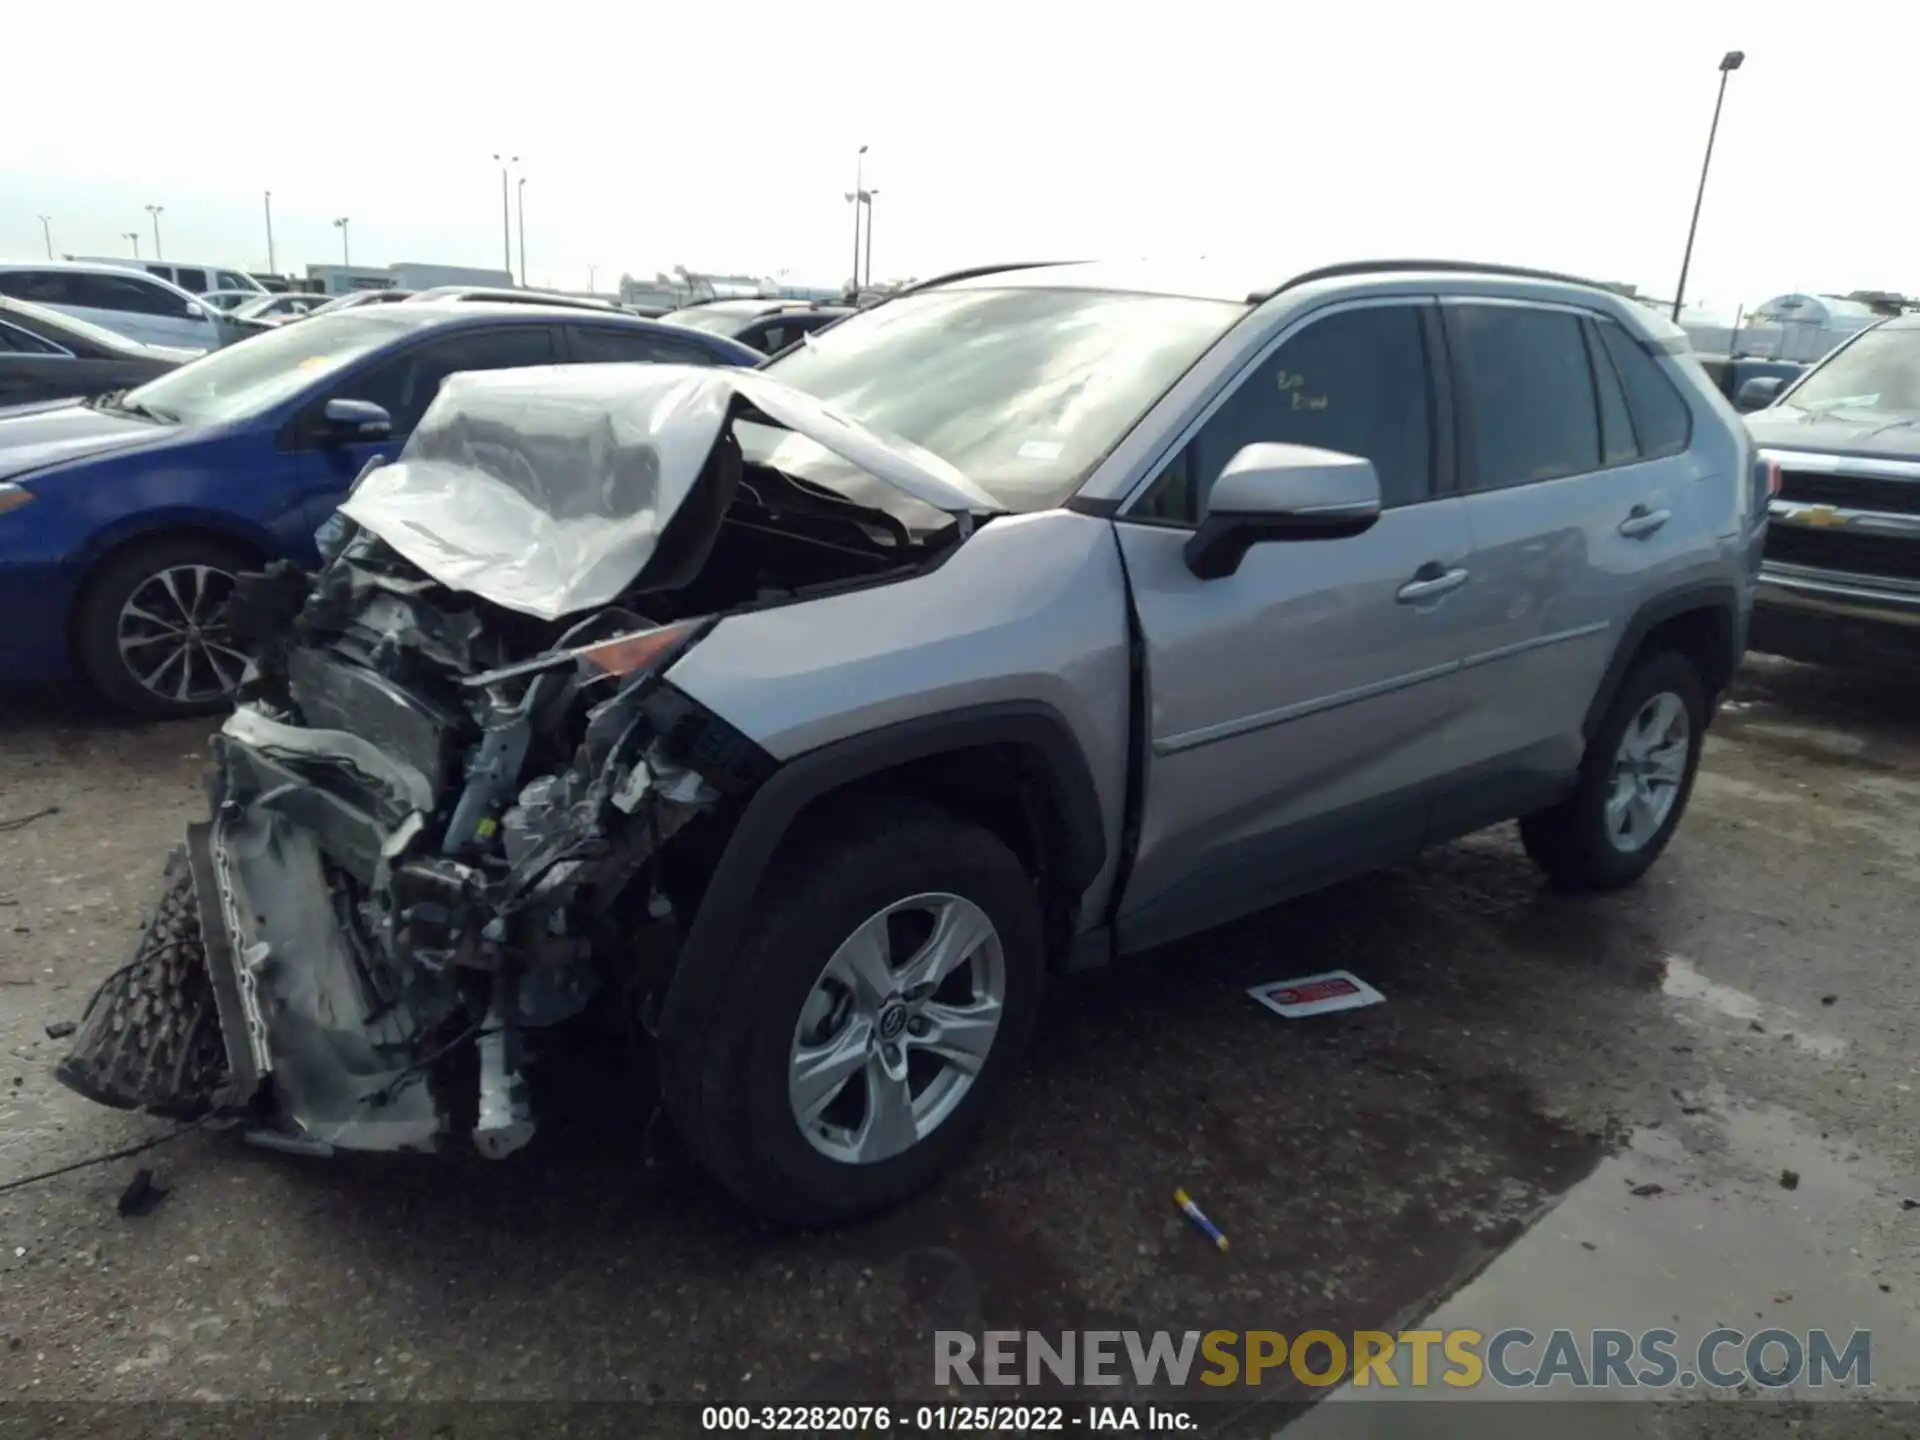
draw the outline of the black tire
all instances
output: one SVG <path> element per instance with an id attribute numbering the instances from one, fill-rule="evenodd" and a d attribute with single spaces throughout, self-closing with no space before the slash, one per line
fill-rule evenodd
<path id="1" fill-rule="evenodd" d="M 805 1227 L 835 1223 L 893 1205 L 928 1185 L 962 1153 L 1024 1050 L 1037 1012 L 1044 968 L 1043 925 L 1034 883 L 1005 842 L 987 830 L 923 802 L 902 799 L 854 801 L 798 828 L 775 859 L 735 956 L 690 956 L 685 963 L 726 965 L 724 998 L 707 1014 L 663 1026 L 658 1055 L 663 1096 L 670 1118 L 697 1159 L 745 1205 L 780 1224 Z M 899 900 L 930 891 L 950 892 L 980 906 L 998 933 L 1004 958 L 1005 996 L 999 1029 L 976 1076 L 949 1117 L 927 1136 L 894 1157 L 862 1165 L 830 1158 L 811 1145 L 793 1111 L 788 1092 L 790 1049 L 803 1008 L 834 951 L 869 917 Z"/>
<path id="2" fill-rule="evenodd" d="M 185 698 L 158 693 L 144 685 L 120 652 L 119 627 L 123 607 L 148 582 L 169 570 L 202 566 L 229 577 L 255 567 L 258 560 L 243 547 L 212 535 L 177 534 L 138 542 L 108 557 L 87 580 L 75 609 L 72 635 L 77 669 L 98 694 L 118 709 L 146 717 L 173 718 L 217 712 L 231 704 L 232 693 L 190 694 Z M 203 680 L 212 675 L 204 649 L 192 655 L 193 674 Z M 225 587 L 221 587 L 218 605 L 223 613 Z M 237 672 L 237 666 L 223 655 L 222 663 Z M 151 653 L 166 653 L 164 645 Z"/>
<path id="3" fill-rule="evenodd" d="M 1666 650 L 1640 660 L 1628 673 L 1587 750 L 1577 789 L 1565 802 L 1521 820 L 1521 837 L 1528 855 L 1556 882 L 1578 888 L 1607 891 L 1639 879 L 1664 850 L 1685 811 L 1697 771 L 1709 717 L 1705 689 L 1697 669 L 1684 655 Z M 1665 692 L 1680 698 L 1688 721 L 1688 754 L 1674 800 L 1658 830 L 1636 850 L 1623 850 L 1611 837 L 1605 811 L 1616 759 L 1627 728 L 1652 698 Z"/>

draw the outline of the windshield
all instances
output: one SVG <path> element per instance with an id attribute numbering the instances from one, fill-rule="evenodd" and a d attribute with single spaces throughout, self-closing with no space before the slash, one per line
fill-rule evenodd
<path id="1" fill-rule="evenodd" d="M 670 312 L 660 317 L 665 322 L 684 326 L 732 338 L 757 316 L 708 307 L 697 306 Z"/>
<path id="2" fill-rule="evenodd" d="M 392 311 L 383 306 L 380 312 L 351 311 L 269 331 L 217 350 L 127 393 L 122 402 L 126 407 L 142 409 L 167 419 L 200 424 L 220 423 L 259 414 L 337 373 L 364 356 L 406 333 L 409 327 L 396 323 Z"/>
<path id="3" fill-rule="evenodd" d="M 1864 333 L 1806 376 L 1783 403 L 1819 414 L 1858 416 L 1863 419 L 1920 420 L 1920 328 L 1881 327 Z"/>
<path id="4" fill-rule="evenodd" d="M 1224 301 L 1130 293 L 1019 288 L 954 288 L 912 293 L 841 321 L 763 367 L 773 378 L 817 397 L 860 423 L 913 442 L 953 465 L 1009 511 L 1045 510 L 1061 503 L 1189 367 L 1245 313 L 1245 306 Z M 803 438 L 744 423 L 737 427 L 747 459 L 843 490 L 846 466 Z"/>

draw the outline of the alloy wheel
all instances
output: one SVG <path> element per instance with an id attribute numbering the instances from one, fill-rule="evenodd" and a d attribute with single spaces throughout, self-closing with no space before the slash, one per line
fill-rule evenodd
<path id="1" fill-rule="evenodd" d="M 1621 853 L 1636 853 L 1658 835 L 1673 810 L 1686 776 L 1692 740 L 1688 710 L 1680 696 L 1665 690 L 1650 697 L 1628 724 L 1615 754 L 1604 813 L 1609 842 Z"/>
<path id="2" fill-rule="evenodd" d="M 953 1115 L 983 1067 L 1000 1028 L 1006 997 L 1006 961 L 1000 938 L 987 914 L 970 900 L 949 893 L 927 893 L 900 900 L 869 917 L 835 950 L 807 996 L 790 1046 L 788 1091 L 794 1118 L 814 1150 L 841 1163 L 871 1165 L 898 1156 L 924 1140 Z"/>
<path id="3" fill-rule="evenodd" d="M 116 630 L 119 653 L 129 675 L 147 692 L 172 704 L 199 704 L 231 694 L 240 681 L 249 657 L 232 644 L 225 622 L 235 576 L 212 565 L 177 565 L 155 572 L 137 586 L 120 609 Z"/>

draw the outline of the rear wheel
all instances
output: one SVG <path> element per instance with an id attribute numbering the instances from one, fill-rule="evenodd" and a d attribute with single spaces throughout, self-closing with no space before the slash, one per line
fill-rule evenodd
<path id="1" fill-rule="evenodd" d="M 227 607 L 236 574 L 253 566 L 253 557 L 238 546 L 213 536 L 177 535 L 141 542 L 109 558 L 89 580 L 75 613 L 74 642 L 79 669 L 98 692 L 116 707 L 147 716 L 170 717 L 204 714 L 229 705 L 248 659 L 227 631 Z"/>
<path id="2" fill-rule="evenodd" d="M 1645 872 L 1668 844 L 1684 810 L 1696 776 L 1707 718 L 1705 691 L 1696 667 L 1679 653 L 1665 651 L 1641 661 L 1629 672 L 1588 749 L 1577 790 L 1561 804 L 1521 820 L 1521 836 L 1529 855 L 1557 881 L 1586 888 L 1609 889 L 1629 883 Z"/>
<path id="3" fill-rule="evenodd" d="M 726 999 L 703 1022 L 661 1035 L 662 1087 L 675 1125 L 715 1176 L 749 1206 L 784 1224 L 813 1225 L 843 1220 L 895 1203 L 930 1182 L 963 1151 L 1027 1042 L 1036 1011 L 1042 975 L 1042 925 L 1033 883 L 1007 846 L 987 830 L 915 801 L 883 801 L 855 804 L 795 837 L 775 864 L 727 977 Z"/>

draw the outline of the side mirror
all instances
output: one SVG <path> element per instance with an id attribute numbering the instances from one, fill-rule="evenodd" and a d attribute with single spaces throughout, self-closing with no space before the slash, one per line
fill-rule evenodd
<path id="1" fill-rule="evenodd" d="M 374 440 L 388 437 L 392 430 L 391 416 L 384 408 L 374 403 L 356 399 L 336 398 L 327 401 L 323 411 L 323 430 L 326 435 L 337 440 Z"/>
<path id="2" fill-rule="evenodd" d="M 1208 497 L 1204 519 L 1185 547 L 1186 564 L 1195 576 L 1206 580 L 1234 574 L 1251 545 L 1264 542 L 1347 538 L 1360 534 L 1376 523 L 1382 509 L 1378 477 L 1370 459 L 1294 444 L 1258 443 L 1243 447 L 1225 467 Z"/>
<path id="3" fill-rule="evenodd" d="M 193 320 L 202 320 L 207 318 L 207 312 L 205 307 L 198 303 L 188 303 L 185 308 L 186 317 Z"/>
<path id="4" fill-rule="evenodd" d="M 1785 386 L 1785 380 L 1778 376 L 1756 376 L 1748 379 L 1740 385 L 1736 398 L 1736 409 L 1743 413 L 1762 409 L 1772 404 Z"/>

